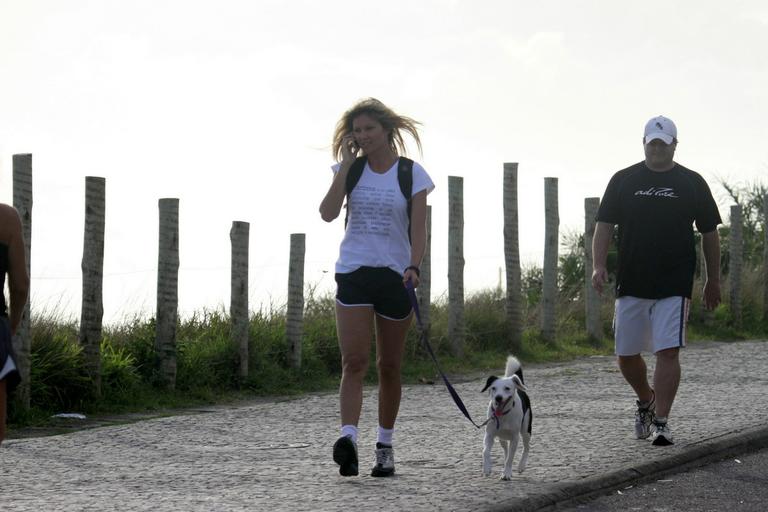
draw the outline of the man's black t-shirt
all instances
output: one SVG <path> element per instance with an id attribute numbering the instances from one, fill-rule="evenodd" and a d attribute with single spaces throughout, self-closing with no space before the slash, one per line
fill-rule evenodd
<path id="1" fill-rule="evenodd" d="M 708 185 L 699 174 L 678 164 L 667 172 L 656 172 L 649 169 L 643 161 L 616 173 L 609 182 L 598 211 L 597 221 L 619 225 L 618 269 L 616 295 L 655 299 L 676 296 L 691 297 L 696 260 L 693 227 L 694 221 L 699 232 L 706 233 L 713 231 L 722 221 Z"/>

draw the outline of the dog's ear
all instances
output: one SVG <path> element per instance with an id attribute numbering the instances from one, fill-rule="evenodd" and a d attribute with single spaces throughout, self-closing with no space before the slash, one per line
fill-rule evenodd
<path id="1" fill-rule="evenodd" d="M 482 392 L 485 392 L 492 384 L 498 378 L 495 376 L 490 376 L 488 378 L 484 388 L 480 391 Z"/>
<path id="2" fill-rule="evenodd" d="M 523 383 L 521 379 L 515 373 L 511 378 L 518 388 L 522 390 L 527 392 L 528 391 L 526 387 Z"/>

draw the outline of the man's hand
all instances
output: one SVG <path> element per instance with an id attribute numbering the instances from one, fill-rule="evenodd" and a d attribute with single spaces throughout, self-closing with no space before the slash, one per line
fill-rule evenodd
<path id="1" fill-rule="evenodd" d="M 707 279 L 704 286 L 703 295 L 704 306 L 706 310 L 713 310 L 721 303 L 721 293 L 719 280 L 713 279 Z"/>
<path id="2" fill-rule="evenodd" d="M 593 288 L 601 294 L 603 293 L 604 285 L 607 281 L 607 269 L 604 267 L 596 267 L 593 269 L 592 280 L 592 284 Z"/>

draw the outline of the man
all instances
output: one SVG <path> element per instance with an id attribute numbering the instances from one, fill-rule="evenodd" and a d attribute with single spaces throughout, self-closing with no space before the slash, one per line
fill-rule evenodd
<path id="1" fill-rule="evenodd" d="M 649 120 L 644 131 L 645 160 L 618 172 L 611 178 L 599 207 L 593 243 L 593 287 L 600 293 L 607 280 L 606 260 L 614 225 L 618 225 L 619 245 L 614 324 L 616 352 L 621 373 L 637 395 L 637 411 L 635 417 L 635 433 L 638 440 L 652 436 L 653 445 L 662 446 L 673 444 L 673 437 L 667 421 L 680 381 L 679 349 L 686 343 L 686 325 L 696 263 L 693 223 L 702 235 L 702 245 L 707 271 L 703 301 L 706 309 L 712 309 L 720 303 L 719 267 L 720 253 L 717 227 L 722 221 L 708 185 L 699 174 L 673 161 L 678 140 L 676 126 L 670 119 L 660 116 Z M 643 351 L 652 351 L 656 357 L 653 386 L 649 385 Z"/>

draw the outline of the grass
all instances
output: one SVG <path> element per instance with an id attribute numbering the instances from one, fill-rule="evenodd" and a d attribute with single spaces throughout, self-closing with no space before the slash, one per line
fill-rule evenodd
<path id="1" fill-rule="evenodd" d="M 175 390 L 165 390 L 159 384 L 154 349 L 155 319 L 129 318 L 121 324 L 104 328 L 101 347 L 102 397 L 93 396 L 91 382 L 85 370 L 76 322 L 49 313 L 33 318 L 31 397 L 31 409 L 25 411 L 11 401 L 9 424 L 12 436 L 14 429 L 51 424 L 51 415 L 61 412 L 81 412 L 91 416 L 155 412 L 229 402 L 263 396 L 284 395 L 288 388 L 297 394 L 337 389 L 341 371 L 334 319 L 334 301 L 332 295 L 318 296 L 310 289 L 305 311 L 301 369 L 291 368 L 285 336 L 285 317 L 282 311 L 253 312 L 250 319 L 249 376 L 245 379 L 238 377 L 239 355 L 229 337 L 229 318 L 223 310 L 202 311 L 180 321 L 177 330 L 177 377 Z M 430 342 L 438 357 L 442 368 L 454 380 L 469 374 L 501 372 L 500 362 L 509 351 L 508 335 L 502 290 L 483 290 L 465 298 L 466 336 L 463 355 L 453 355 L 447 336 L 448 310 L 447 300 L 437 301 L 431 308 Z M 588 338 L 584 329 L 583 303 L 577 297 L 561 298 L 558 310 L 557 338 L 552 344 L 543 339 L 538 328 L 539 306 L 530 297 L 524 307 L 523 349 L 516 354 L 524 363 L 565 361 L 580 357 L 613 354 L 613 341 L 609 336 L 596 343 Z M 713 314 L 703 314 L 698 283 L 693 299 L 689 333 L 690 340 L 736 340 L 768 337 L 768 327 L 763 319 L 758 287 L 746 288 L 741 326 L 734 323 L 727 304 L 727 290 L 724 302 Z M 414 327 L 409 333 L 403 370 L 403 383 L 440 382 L 440 377 L 431 359 L 421 344 L 418 330 Z M 613 302 L 606 297 L 601 315 L 605 333 L 610 332 Z M 376 383 L 375 355 L 372 351 L 367 383 Z"/>

